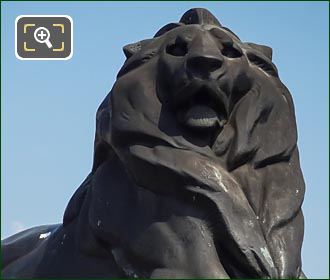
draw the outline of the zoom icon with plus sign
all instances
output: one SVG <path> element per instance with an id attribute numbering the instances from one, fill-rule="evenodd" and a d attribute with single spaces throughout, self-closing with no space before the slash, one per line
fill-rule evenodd
<path id="1" fill-rule="evenodd" d="M 66 15 L 24 15 L 16 18 L 15 27 L 16 34 L 15 35 L 15 51 L 17 59 L 26 60 L 66 60 L 71 58 L 73 53 L 73 29 L 72 18 Z"/>

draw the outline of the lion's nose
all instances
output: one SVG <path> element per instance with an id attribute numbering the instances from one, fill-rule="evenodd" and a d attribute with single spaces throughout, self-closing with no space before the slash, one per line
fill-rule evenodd
<path id="1" fill-rule="evenodd" d="M 194 57 L 189 57 L 187 60 L 187 69 L 190 74 L 194 77 L 196 77 L 204 79 L 208 79 L 212 73 L 216 71 L 222 67 L 223 61 L 221 58 L 212 56 L 192 56 Z"/>

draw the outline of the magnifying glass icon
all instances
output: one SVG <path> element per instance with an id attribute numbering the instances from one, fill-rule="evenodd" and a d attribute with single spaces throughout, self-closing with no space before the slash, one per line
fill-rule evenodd
<path id="1" fill-rule="evenodd" d="M 48 48 L 52 48 L 52 45 L 49 39 L 50 37 L 50 33 L 48 29 L 44 27 L 38 27 L 34 32 L 34 39 L 39 43 L 44 43 L 46 44 Z"/>

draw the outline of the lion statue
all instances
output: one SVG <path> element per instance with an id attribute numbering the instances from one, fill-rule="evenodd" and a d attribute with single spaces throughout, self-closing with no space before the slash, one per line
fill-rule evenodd
<path id="1" fill-rule="evenodd" d="M 288 90 L 279 79 L 278 72 L 272 61 L 272 50 L 268 47 L 251 43 L 244 43 L 205 9 L 191 9 L 184 14 L 179 23 L 170 23 L 160 29 L 153 38 L 125 46 L 124 51 L 127 58 L 111 91 L 99 107 L 97 114 L 93 169 L 72 197 L 65 212 L 62 224 L 36 227 L 11 236 L 2 242 L 2 277 L 7 278 L 198 278 L 305 278 L 301 266 L 301 249 L 303 237 L 303 218 L 301 207 L 304 195 L 304 182 L 299 163 L 296 126 L 293 102 Z"/>

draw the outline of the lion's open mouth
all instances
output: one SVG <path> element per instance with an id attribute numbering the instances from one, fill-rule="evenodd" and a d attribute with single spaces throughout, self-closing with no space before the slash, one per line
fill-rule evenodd
<path id="1" fill-rule="evenodd" d="M 177 114 L 179 122 L 186 127 L 191 129 L 198 130 L 214 130 L 212 131 L 222 129 L 226 122 L 227 116 L 226 108 L 224 99 L 225 95 L 220 91 L 210 87 L 206 86 L 202 86 L 195 90 L 191 89 L 180 93 L 181 94 L 180 98 L 177 103 Z"/>
<path id="2" fill-rule="evenodd" d="M 200 144 L 212 146 L 215 140 L 222 130 L 228 119 L 227 107 L 228 100 L 227 95 L 214 84 L 193 82 L 187 87 L 178 93 L 174 100 L 175 108 L 178 120 L 184 130 L 191 136 L 190 140 L 195 138 L 201 140 Z"/>

